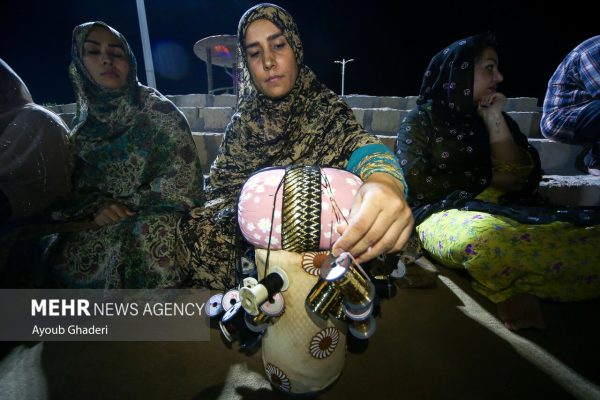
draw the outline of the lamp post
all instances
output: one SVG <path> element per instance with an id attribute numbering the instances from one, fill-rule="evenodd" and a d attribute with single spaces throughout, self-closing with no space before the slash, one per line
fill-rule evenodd
<path id="1" fill-rule="evenodd" d="M 140 30 L 141 35 L 143 52 L 146 75 L 147 85 L 151 87 L 156 88 L 156 83 L 155 79 L 152 55 L 145 9 L 144 0 L 136 0 Z"/>
<path id="2" fill-rule="evenodd" d="M 344 96 L 345 75 L 345 68 L 347 63 L 354 61 L 353 59 L 345 60 L 347 59 L 343 59 L 340 61 L 336 60 L 335 63 L 337 63 L 341 64 L 342 68 L 342 73 L 341 71 L 342 76 L 341 89 L 341 96 Z"/>

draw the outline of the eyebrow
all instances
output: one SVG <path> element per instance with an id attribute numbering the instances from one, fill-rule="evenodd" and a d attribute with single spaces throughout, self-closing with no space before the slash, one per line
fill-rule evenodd
<path id="1" fill-rule="evenodd" d="M 94 44 L 99 46 L 101 45 L 100 42 L 95 41 L 90 39 L 86 39 L 83 44 L 88 43 Z M 107 45 L 110 47 L 124 49 L 123 46 L 123 45 L 116 43 L 118 44 L 114 44 L 110 43 Z"/>
<path id="2" fill-rule="evenodd" d="M 282 31 L 268 36 L 266 41 L 271 41 L 283 35 Z M 259 44 L 259 42 L 257 41 L 252 43 L 244 45 L 244 49 L 247 49 L 251 47 L 258 46 Z"/>

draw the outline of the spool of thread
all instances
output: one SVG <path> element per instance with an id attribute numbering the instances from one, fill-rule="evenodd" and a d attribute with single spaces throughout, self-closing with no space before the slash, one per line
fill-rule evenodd
<path id="1" fill-rule="evenodd" d="M 281 316 L 284 312 L 285 308 L 285 304 L 284 297 L 281 293 L 276 293 L 272 298 L 264 302 L 260 307 L 261 313 L 259 314 L 263 314 L 271 318 L 275 318 Z"/>
<path id="2" fill-rule="evenodd" d="M 256 279 L 253 277 L 247 277 L 243 279 L 242 284 L 240 288 L 241 289 L 242 287 L 251 288 L 257 285 L 258 283 L 257 279 Z"/>
<path id="3" fill-rule="evenodd" d="M 241 302 L 238 302 L 229 309 L 223 316 L 219 324 L 221 331 L 227 341 L 231 342 L 238 340 L 240 344 L 240 349 L 250 349 L 260 342 L 261 336 L 260 332 L 255 332 L 249 329 L 246 323 L 245 316 L 246 314 L 241 306 Z"/>
<path id="4" fill-rule="evenodd" d="M 352 321 L 362 321 L 369 318 L 372 314 L 374 307 L 373 303 L 370 303 L 368 306 L 359 308 L 353 308 L 344 303 L 343 307 L 345 315 Z"/>
<path id="5" fill-rule="evenodd" d="M 354 260 L 350 254 L 345 252 L 338 257 L 330 270 L 321 272 L 326 273 L 325 280 L 332 283 L 335 287 L 341 291 L 344 298 L 345 303 L 353 308 L 367 307 L 374 300 L 375 292 L 374 286 L 368 277 L 360 272 L 359 267 L 355 267 Z"/>
<path id="6" fill-rule="evenodd" d="M 240 296 L 243 308 L 250 314 L 256 316 L 259 312 L 259 307 L 268 299 L 273 297 L 277 293 L 283 290 L 286 290 L 289 282 L 286 274 L 281 270 L 276 269 L 267 275 L 264 279 L 254 286 L 250 288 L 246 287 L 240 288 Z"/>
<path id="7" fill-rule="evenodd" d="M 384 275 L 382 276 L 376 276 L 372 277 L 371 281 L 374 287 L 377 297 L 386 299 L 392 297 L 395 291 L 395 287 L 389 275 Z"/>
<path id="8" fill-rule="evenodd" d="M 223 295 L 221 292 L 210 297 L 208 301 L 205 305 L 205 312 L 211 319 L 218 316 L 225 311 L 224 310 L 222 304 Z"/>
<path id="9" fill-rule="evenodd" d="M 244 317 L 247 328 L 254 332 L 259 333 L 263 332 L 269 327 L 267 322 L 269 318 L 264 314 L 260 312 L 257 316 L 253 316 L 245 312 L 245 317 Z"/>
<path id="10" fill-rule="evenodd" d="M 229 308 L 225 313 L 221 319 L 219 323 L 220 328 L 226 340 L 230 342 L 234 341 L 241 327 L 240 322 L 243 316 L 240 312 L 241 307 L 241 303 L 238 302 Z"/>
<path id="11" fill-rule="evenodd" d="M 376 329 L 376 322 L 373 316 L 368 317 L 370 318 L 359 321 L 354 321 L 348 328 L 350 333 L 355 337 L 359 339 L 367 339 L 371 337 L 374 333 Z"/>
<path id="12" fill-rule="evenodd" d="M 340 321 L 347 322 L 346 309 L 343 302 L 344 301 L 339 301 L 336 306 L 332 307 L 331 308 L 329 312 L 330 316 Z M 340 293 L 340 295 L 340 300 L 342 297 Z"/>
<path id="13" fill-rule="evenodd" d="M 223 295 L 222 304 L 223 310 L 226 312 L 234 306 L 232 305 L 234 305 L 240 301 L 240 297 L 239 292 L 237 289 L 232 289 L 228 291 Z"/>
<path id="14" fill-rule="evenodd" d="M 320 278 L 309 293 L 306 299 L 306 306 L 312 313 L 324 320 L 328 319 L 330 313 L 338 309 L 342 303 L 342 296 L 339 290 L 330 282 Z"/>

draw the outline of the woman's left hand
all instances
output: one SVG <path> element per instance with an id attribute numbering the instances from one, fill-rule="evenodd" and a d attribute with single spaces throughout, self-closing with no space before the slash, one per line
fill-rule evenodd
<path id="1" fill-rule="evenodd" d="M 383 253 L 391 253 L 400 251 L 410 236 L 414 223 L 413 216 L 404 196 L 404 189 L 400 181 L 386 173 L 373 173 L 362 185 L 354 199 L 348 225 L 344 223 L 338 227 L 338 232 L 342 235 L 336 242 L 332 248 L 332 252 L 336 256 L 345 251 L 350 252 L 359 263 L 368 261 Z"/>

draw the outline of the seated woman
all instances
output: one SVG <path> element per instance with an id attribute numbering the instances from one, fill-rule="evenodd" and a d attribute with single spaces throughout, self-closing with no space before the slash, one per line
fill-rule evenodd
<path id="1" fill-rule="evenodd" d="M 297 27 L 291 16 L 282 8 L 269 4 L 260 4 L 248 10 L 241 18 L 238 28 L 238 50 L 240 54 L 242 78 L 237 111 L 228 126 L 216 159 L 211 168 L 205 207 L 196 209 L 180 222 L 180 228 L 183 244 L 184 263 L 191 265 L 191 278 L 194 285 L 216 289 L 226 289 L 234 286 L 236 237 L 237 221 L 235 217 L 238 197 L 243 184 L 253 172 L 269 166 L 310 165 L 324 165 L 348 169 L 361 177 L 364 183 L 356 194 L 348 224 L 337 228 L 343 236 L 333 245 L 333 251 L 337 256 L 343 250 L 351 252 L 361 262 L 371 259 L 382 253 L 400 250 L 412 230 L 412 217 L 404 196 L 405 186 L 402 175 L 393 154 L 374 136 L 366 132 L 356 121 L 351 110 L 342 99 L 318 81 L 314 74 L 304 63 L 302 46 Z"/>
<path id="2" fill-rule="evenodd" d="M 71 138 L 72 152 L 74 156 L 73 195 L 69 205 L 53 215 L 58 218 L 70 221 L 79 220 L 88 222 L 81 231 L 61 234 L 50 249 L 51 279 L 59 286 L 127 288 L 170 287 L 180 284 L 181 277 L 175 254 L 176 226 L 182 213 L 202 202 L 203 177 L 189 125 L 181 112 L 168 100 L 154 89 L 139 85 L 136 74 L 136 60 L 127 42 L 121 34 L 102 22 L 90 22 L 78 26 L 73 30 L 71 76 L 77 99 L 77 114 Z"/>
<path id="3" fill-rule="evenodd" d="M 46 109 L 34 103 L 26 86 L 19 77 L 4 61 L 0 59 L 0 229 L 7 220 L 31 217 L 44 211 L 50 204 L 68 195 L 70 188 L 70 173 L 68 167 L 68 128 L 58 116 Z"/>
<path id="4" fill-rule="evenodd" d="M 414 213 L 420 242 L 425 250 L 435 259 L 447 267 L 466 269 L 473 278 L 475 289 L 497 304 L 500 318 L 509 329 L 533 327 L 544 328 L 544 322 L 539 306 L 538 298 L 566 301 L 590 298 L 600 295 L 600 265 L 596 261 L 600 256 L 600 227 L 581 227 L 573 223 L 556 221 L 555 214 L 545 223 L 533 225 L 532 207 L 520 217 L 518 205 L 534 198 L 541 176 L 539 156 L 510 117 L 502 111 L 507 98 L 496 90 L 504 78 L 498 69 L 498 58 L 493 37 L 479 35 L 457 41 L 433 57 L 424 76 L 417 107 L 411 111 L 401 125 L 396 144 L 396 153 L 411 189 L 409 200 Z M 480 201 L 466 201 L 477 195 Z"/>

